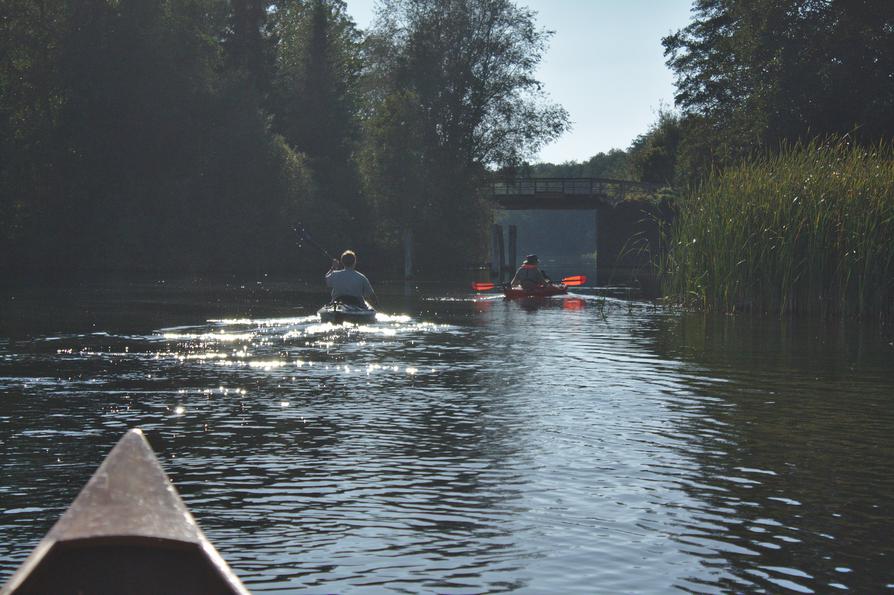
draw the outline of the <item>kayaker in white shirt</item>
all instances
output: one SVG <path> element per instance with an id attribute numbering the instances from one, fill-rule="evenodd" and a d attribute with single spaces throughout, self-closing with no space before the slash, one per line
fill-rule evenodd
<path id="1" fill-rule="evenodd" d="M 519 286 L 523 289 L 530 289 L 548 284 L 551 282 L 544 272 L 539 269 L 539 260 L 536 254 L 527 255 L 509 285 L 514 287 Z"/>
<path id="2" fill-rule="evenodd" d="M 369 281 L 366 276 L 355 270 L 356 262 L 356 255 L 352 250 L 347 250 L 341 254 L 340 259 L 333 259 L 329 270 L 325 276 L 326 287 L 331 288 L 331 300 L 354 304 L 354 305 L 366 307 L 367 302 L 374 307 L 378 306 L 377 298 Z"/>

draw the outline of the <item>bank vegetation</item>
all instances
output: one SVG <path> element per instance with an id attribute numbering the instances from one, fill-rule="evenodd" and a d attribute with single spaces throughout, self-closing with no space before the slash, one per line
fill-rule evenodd
<path id="1" fill-rule="evenodd" d="M 889 316 L 894 313 L 894 147 L 888 142 L 865 148 L 842 137 L 783 147 L 780 151 L 744 161 L 713 174 L 691 192 L 679 198 L 667 238 L 670 243 L 663 263 L 666 293 L 685 304 L 725 312 L 748 311 L 773 314 L 797 312 L 822 315 L 851 314 L 866 316 Z"/>
<path id="2" fill-rule="evenodd" d="M 894 254 L 894 164 L 892 152 L 894 134 L 894 3 L 884 0 L 852 2 L 817 2 L 797 0 L 694 0 L 691 24 L 663 39 L 667 63 L 676 75 L 675 107 L 661 110 L 655 124 L 627 149 L 627 168 L 635 178 L 673 186 L 675 220 L 666 228 L 660 271 L 665 296 L 669 301 L 725 312 L 749 311 L 770 314 L 890 316 L 894 310 L 892 258 Z"/>

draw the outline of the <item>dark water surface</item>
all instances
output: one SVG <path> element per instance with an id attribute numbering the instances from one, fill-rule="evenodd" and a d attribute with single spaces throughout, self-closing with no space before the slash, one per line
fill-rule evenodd
<path id="1" fill-rule="evenodd" d="M 157 283 L 20 290 L 3 293 L 0 334 L 0 583 L 23 561 L 127 428 L 142 427 L 176 485 L 207 534 L 251 590 L 258 592 L 633 593 L 746 591 L 875 593 L 894 590 L 894 350 L 889 333 L 868 327 L 680 314 L 644 304 L 582 295 L 529 304 L 477 298 L 458 290 L 384 291 L 381 321 L 367 327 L 322 326 L 312 313 L 324 297 L 317 290 L 277 283 L 216 285 Z"/>

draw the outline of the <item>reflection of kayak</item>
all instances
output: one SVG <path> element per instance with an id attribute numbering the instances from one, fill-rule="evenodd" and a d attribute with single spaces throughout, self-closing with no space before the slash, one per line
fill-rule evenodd
<path id="1" fill-rule="evenodd" d="M 72 504 L 1 591 L 3 595 L 41 593 L 137 594 L 162 593 L 195 594 L 249 594 L 245 588 L 206 538 L 165 474 L 141 430 L 129 430 L 113 449 Z"/>
<path id="2" fill-rule="evenodd" d="M 337 324 L 345 322 L 359 324 L 371 322 L 375 320 L 376 311 L 370 308 L 341 302 L 333 302 L 323 306 L 318 310 L 318 314 L 322 322 L 329 322 Z"/>
<path id="3" fill-rule="evenodd" d="M 567 286 L 563 284 L 550 284 L 527 289 L 523 289 L 518 286 L 508 287 L 504 287 L 503 292 L 506 298 L 511 299 L 530 297 L 545 297 L 554 295 L 567 294 Z"/>

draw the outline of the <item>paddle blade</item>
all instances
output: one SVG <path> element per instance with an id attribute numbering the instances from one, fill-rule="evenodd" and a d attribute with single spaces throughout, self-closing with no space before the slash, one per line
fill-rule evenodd
<path id="1" fill-rule="evenodd" d="M 472 284 L 472 288 L 476 291 L 484 291 L 491 290 L 495 288 L 495 284 L 486 282 L 476 282 Z"/>
<path id="2" fill-rule="evenodd" d="M 567 286 L 581 286 L 587 283 L 587 277 L 583 275 L 576 275 L 563 278 L 561 282 Z"/>

